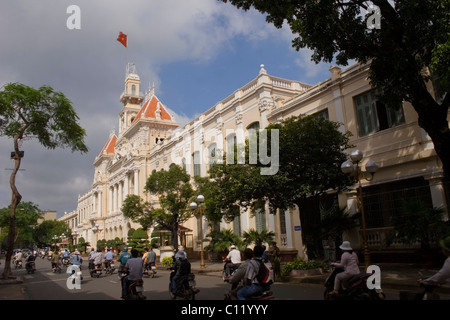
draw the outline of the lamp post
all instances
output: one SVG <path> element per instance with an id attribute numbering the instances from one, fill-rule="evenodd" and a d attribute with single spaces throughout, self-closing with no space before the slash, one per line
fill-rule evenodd
<path id="1" fill-rule="evenodd" d="M 91 229 L 94 233 L 101 232 L 103 229 L 97 224 L 95 224 L 94 227 L 91 228 Z M 98 236 L 97 234 L 96 238 L 97 236 L 97 239 L 96 239 L 98 243 Z M 97 247 L 97 244 L 96 245 Z"/>
<path id="2" fill-rule="evenodd" d="M 198 208 L 200 215 L 200 237 L 201 235 L 200 244 L 200 267 L 203 268 L 205 267 L 204 257 L 203 242 L 203 214 L 204 210 L 203 203 L 205 199 L 203 195 L 198 195 L 197 197 L 198 205 L 195 201 L 190 203 L 190 207 L 193 211 L 194 210 Z"/>
<path id="3" fill-rule="evenodd" d="M 360 167 L 360 162 L 363 157 L 363 153 L 359 150 L 354 150 L 350 155 L 350 160 L 345 161 L 341 164 L 341 168 L 342 172 L 352 177 L 354 182 L 358 184 L 358 197 L 360 208 L 362 222 L 363 234 L 364 257 L 366 269 L 370 264 L 370 252 L 368 246 L 364 204 L 363 199 L 361 180 L 362 179 L 369 181 L 373 180 L 375 172 L 378 170 L 378 164 L 370 159 L 365 165 L 366 171 L 362 171 Z"/>
<path id="4" fill-rule="evenodd" d="M 73 231 L 75 232 L 72 232 L 73 241 L 73 245 L 74 245 L 78 244 L 76 242 L 77 236 L 78 238 L 79 232 L 77 231 Z"/>
<path id="5" fill-rule="evenodd" d="M 59 238 L 59 237 L 55 235 L 52 237 L 54 244 L 54 251 L 56 251 L 56 250 L 57 246 L 56 248 L 57 241 Z"/>

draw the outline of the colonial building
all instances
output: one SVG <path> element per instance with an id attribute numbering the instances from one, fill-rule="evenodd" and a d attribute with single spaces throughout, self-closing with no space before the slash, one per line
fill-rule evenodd
<path id="1" fill-rule="evenodd" d="M 334 66 L 330 68 L 330 78 L 313 86 L 296 81 L 279 78 L 268 74 L 262 64 L 256 78 L 217 103 L 185 126 L 180 127 L 151 89 L 144 96 L 140 91 L 140 79 L 133 64 L 127 64 L 124 92 L 119 96 L 123 107 L 119 114 L 118 132 L 111 131 L 109 139 L 94 161 L 95 172 L 91 189 L 79 197 L 77 210 L 62 217 L 77 234 L 93 244 L 99 239 L 126 238 L 129 229 L 141 227 L 123 216 L 121 206 L 127 195 L 134 194 L 153 202 L 143 190 L 146 181 L 153 170 L 168 169 L 171 163 L 182 165 L 191 176 L 206 176 L 209 164 L 218 150 L 226 150 L 235 144 L 243 143 L 250 129 L 263 129 L 270 123 L 276 123 L 294 115 L 319 114 L 328 119 L 342 124 L 342 131 L 352 131 L 351 143 L 357 147 L 347 153 L 359 149 L 364 157 L 359 163 L 362 168 L 369 160 L 377 162 L 378 170 L 373 179 L 361 179 L 367 228 L 347 235 L 355 248 L 362 247 L 362 231 L 367 231 L 366 239 L 371 249 L 386 248 L 386 234 L 391 228 L 389 218 L 398 208 L 401 199 L 418 198 L 431 206 L 444 208 L 448 219 L 448 193 L 442 179 L 442 166 L 435 152 L 430 137 L 417 125 L 417 115 L 411 106 L 405 103 L 397 108 L 385 105 L 376 99 L 375 91 L 368 82 L 368 65 L 355 64 L 344 70 Z M 238 235 L 252 228 L 259 231 L 266 229 L 274 232 L 281 251 L 308 258 L 302 235 L 304 227 L 318 221 L 302 219 L 298 209 L 292 209 L 272 215 L 265 205 L 253 213 L 242 210 L 241 216 L 231 223 L 222 222 L 220 228 L 234 230 Z M 199 240 L 209 232 L 207 221 L 192 218 L 183 225 L 194 233 L 180 240 L 187 248 L 199 253 Z M 354 191 L 340 194 L 330 193 L 328 199 L 353 212 L 358 211 L 356 185 Z M 312 202 L 310 206 L 320 220 L 319 203 Z"/>

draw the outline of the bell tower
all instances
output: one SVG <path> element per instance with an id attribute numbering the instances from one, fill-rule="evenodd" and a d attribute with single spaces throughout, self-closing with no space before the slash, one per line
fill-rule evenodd
<path id="1" fill-rule="evenodd" d="M 141 108 L 140 104 L 142 103 L 144 97 L 140 90 L 140 77 L 137 75 L 135 65 L 134 63 L 129 62 L 126 67 L 125 84 L 124 92 L 120 95 L 120 100 L 124 106 L 119 115 L 120 120 L 119 127 L 119 137 L 126 130 L 128 129 Z"/>

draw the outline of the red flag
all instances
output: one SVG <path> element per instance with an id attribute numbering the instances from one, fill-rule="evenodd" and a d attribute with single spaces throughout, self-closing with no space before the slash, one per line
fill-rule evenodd
<path id="1" fill-rule="evenodd" d="M 118 41 L 123 45 L 126 47 L 127 47 L 127 35 L 121 32 L 120 32 L 118 37 L 117 40 Z"/>

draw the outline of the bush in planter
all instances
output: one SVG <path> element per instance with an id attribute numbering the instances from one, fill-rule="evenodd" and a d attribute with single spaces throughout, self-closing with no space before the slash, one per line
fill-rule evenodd
<path id="1" fill-rule="evenodd" d="M 304 270 L 321 269 L 326 270 L 328 266 L 324 263 L 316 260 L 312 260 L 306 261 L 299 257 L 296 257 L 292 262 L 288 262 L 283 265 L 281 273 L 282 276 L 288 276 L 292 270 Z"/>
<path id="2" fill-rule="evenodd" d="M 173 264 L 173 260 L 172 256 L 168 256 L 164 257 L 161 261 L 161 264 L 165 267 L 171 267 Z"/>

